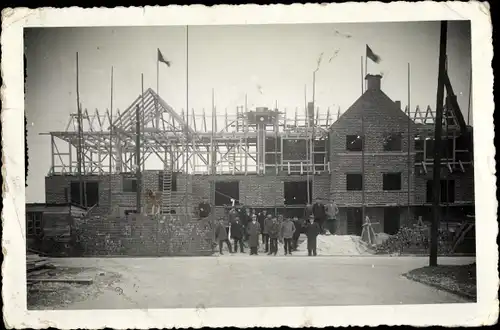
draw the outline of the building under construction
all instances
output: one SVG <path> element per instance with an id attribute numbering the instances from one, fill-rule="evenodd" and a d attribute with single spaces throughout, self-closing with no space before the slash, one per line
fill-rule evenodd
<path id="1" fill-rule="evenodd" d="M 289 216 L 302 216 L 305 204 L 318 199 L 334 199 L 339 208 L 338 234 L 361 234 L 364 212 L 378 232 L 395 233 L 401 225 L 431 219 L 433 158 L 434 112 L 431 107 L 409 111 L 408 105 L 403 109 L 400 102 L 392 100 L 381 90 L 381 75 L 366 75 L 367 90 L 345 112 L 316 108 L 312 102 L 295 110 L 261 107 L 250 109 L 243 105 L 227 113 L 221 113 L 213 106 L 209 116 L 197 111 L 176 111 L 152 89 L 145 90 L 124 111 L 104 112 L 80 109 L 71 116 L 65 131 L 50 132 L 52 165 L 45 182 L 46 203 L 75 202 L 91 209 L 94 214 L 108 214 L 113 207 L 123 214 L 141 208 L 143 212 L 151 212 L 151 193 L 156 196 L 161 212 L 190 215 L 204 196 L 213 202 L 216 217 L 224 215 L 224 206 L 233 203 L 257 209 L 265 209 Z M 471 128 L 465 122 L 448 79 L 444 116 L 441 171 L 441 200 L 444 220 L 456 221 L 474 212 L 474 184 Z"/>

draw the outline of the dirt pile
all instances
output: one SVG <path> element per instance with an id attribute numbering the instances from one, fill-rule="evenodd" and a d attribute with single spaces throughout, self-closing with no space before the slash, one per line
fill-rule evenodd
<path id="1" fill-rule="evenodd" d="M 361 239 L 359 236 L 349 235 L 319 235 L 317 239 L 317 251 L 318 255 L 326 256 L 329 255 L 371 255 L 373 253 Z M 301 255 L 307 255 L 307 238 L 299 245 L 298 251 L 294 254 Z"/>

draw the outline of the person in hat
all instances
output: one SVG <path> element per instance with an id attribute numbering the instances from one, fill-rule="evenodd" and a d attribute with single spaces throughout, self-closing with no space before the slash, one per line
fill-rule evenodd
<path id="1" fill-rule="evenodd" d="M 309 222 L 306 227 L 307 245 L 308 252 L 308 256 L 316 256 L 317 254 L 317 237 L 320 233 L 320 228 L 319 224 L 315 220 L 313 215 L 312 214 L 309 218 Z"/>
<path id="2" fill-rule="evenodd" d="M 284 242 L 284 245 L 285 255 L 290 254 L 291 256 L 292 252 L 292 241 L 293 235 L 296 230 L 294 223 L 288 218 L 286 218 L 281 226 L 280 235 Z"/>
<path id="3" fill-rule="evenodd" d="M 317 222 L 320 228 L 320 233 L 323 233 L 324 229 L 324 223 L 326 219 L 326 215 L 325 206 L 320 198 L 317 198 L 315 203 L 313 206 L 314 221 Z"/>
<path id="4" fill-rule="evenodd" d="M 205 197 L 204 196 L 202 200 L 199 204 L 198 207 L 199 217 L 202 219 L 206 218 L 210 215 L 211 211 L 211 208 L 210 203 L 209 203 L 207 198 Z"/>
<path id="5" fill-rule="evenodd" d="M 254 213 L 254 215 L 252 215 L 252 221 L 248 224 L 247 228 L 248 236 L 248 243 L 250 250 L 250 255 L 257 255 L 258 253 L 259 240 L 259 236 L 261 232 L 260 225 L 257 221 L 257 217 Z"/>
<path id="6" fill-rule="evenodd" d="M 271 214 L 268 214 L 266 218 L 264 220 L 264 227 L 262 231 L 263 241 L 263 243 L 265 247 L 265 253 L 268 253 L 269 251 L 269 241 L 270 237 L 269 234 L 269 230 L 271 226 L 273 223 L 273 218 Z"/>
<path id="7" fill-rule="evenodd" d="M 240 253 L 244 253 L 243 243 L 244 229 L 243 225 L 240 221 L 240 217 L 236 217 L 234 222 L 231 225 L 231 238 L 233 239 L 234 245 L 234 252 L 236 253 L 238 249 L 238 244 L 240 248 Z"/>
<path id="8" fill-rule="evenodd" d="M 339 212 L 339 210 L 333 198 L 332 198 L 326 206 L 327 223 L 327 229 L 329 230 L 330 234 L 334 235 L 336 231 L 336 218 Z"/>
<path id="9" fill-rule="evenodd" d="M 278 241 L 280 233 L 280 225 L 275 217 L 274 219 L 273 217 L 271 225 L 269 226 L 268 233 L 270 240 L 270 251 L 269 249 L 268 255 L 272 254 L 276 255 L 278 250 Z"/>
<path id="10" fill-rule="evenodd" d="M 263 233 L 265 219 L 267 218 L 267 211 L 268 210 L 264 209 L 257 215 L 257 220 L 260 226 L 262 238 L 262 241 L 263 245 L 265 243 L 265 239 Z"/>
<path id="11" fill-rule="evenodd" d="M 293 235 L 292 240 L 292 247 L 293 251 L 297 251 L 298 245 L 298 241 L 302 232 L 303 223 L 295 216 L 292 221 L 293 221 L 294 224 L 296 229 Z"/>
<path id="12" fill-rule="evenodd" d="M 308 203 L 305 208 L 304 211 L 303 219 L 304 221 L 308 221 L 310 215 L 313 214 L 313 208 L 312 204 Z"/>
<path id="13" fill-rule="evenodd" d="M 223 254 L 223 243 L 226 243 L 230 254 L 231 252 L 232 254 L 232 249 L 231 244 L 228 239 L 228 231 L 227 231 L 222 218 L 220 218 L 218 223 L 215 229 L 215 239 L 219 244 L 219 251 L 222 256 Z"/>

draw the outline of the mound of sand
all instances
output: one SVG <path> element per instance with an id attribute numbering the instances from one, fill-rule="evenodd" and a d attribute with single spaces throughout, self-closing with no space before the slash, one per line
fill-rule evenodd
<path id="1" fill-rule="evenodd" d="M 319 235 L 317 239 L 317 251 L 318 255 L 326 256 L 329 255 L 369 255 L 374 254 L 368 248 L 368 246 L 363 242 L 359 236 L 349 235 Z M 305 239 L 299 246 L 297 251 L 294 253 L 297 255 L 307 255 L 307 239 Z"/>

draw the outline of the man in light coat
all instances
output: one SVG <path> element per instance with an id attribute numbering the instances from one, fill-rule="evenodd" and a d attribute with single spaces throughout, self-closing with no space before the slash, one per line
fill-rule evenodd
<path id="1" fill-rule="evenodd" d="M 289 219 L 291 218 L 286 218 L 284 222 L 282 223 L 281 228 L 280 235 L 282 238 L 284 242 L 284 247 L 285 255 L 290 254 L 291 256 L 293 247 L 292 246 L 293 235 L 296 229 L 294 223 Z"/>
<path id="2" fill-rule="evenodd" d="M 223 243 L 226 243 L 230 254 L 231 252 L 232 254 L 232 248 L 228 238 L 228 233 L 225 226 L 223 222 L 223 219 L 221 218 L 215 229 L 215 240 L 218 241 L 219 245 L 219 251 L 222 256 L 223 254 Z"/>
<path id="3" fill-rule="evenodd" d="M 332 198 L 326 206 L 327 224 L 327 228 L 333 236 L 336 232 L 336 218 L 339 212 L 339 210 L 333 198 Z"/>

